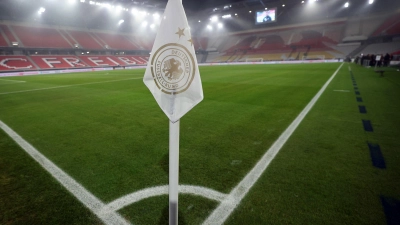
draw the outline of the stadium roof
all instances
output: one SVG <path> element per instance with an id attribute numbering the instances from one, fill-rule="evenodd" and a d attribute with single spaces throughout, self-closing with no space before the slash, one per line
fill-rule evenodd
<path id="1" fill-rule="evenodd" d="M 194 11 L 197 10 L 203 10 L 209 8 L 219 7 L 224 5 L 237 3 L 242 2 L 240 3 L 251 2 L 258 2 L 262 4 L 271 0 L 182 0 L 183 4 L 186 9 Z M 129 4 L 146 6 L 163 8 L 167 2 L 169 0 L 111 0 L 110 2 L 114 3 Z"/>

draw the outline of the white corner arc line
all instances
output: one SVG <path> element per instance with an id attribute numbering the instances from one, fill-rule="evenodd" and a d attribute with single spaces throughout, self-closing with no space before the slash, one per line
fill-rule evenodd
<path id="1" fill-rule="evenodd" d="M 140 201 L 147 198 L 164 195 L 168 195 L 168 185 L 162 185 L 164 186 L 159 186 L 145 189 L 126 195 L 107 204 L 104 209 L 105 212 L 110 211 L 117 211 L 129 205 Z M 214 190 L 203 187 L 188 185 L 179 185 L 179 194 L 190 194 L 204 197 L 213 200 L 220 202 L 224 200 L 227 195 Z"/>
<path id="2" fill-rule="evenodd" d="M 115 211 L 110 211 L 104 212 L 103 208 L 105 207 L 105 204 L 97 198 L 76 181 L 43 155 L 36 149 L 9 127 L 4 123 L 0 120 L 0 128 L 6 132 L 18 145 L 36 161 L 48 172 L 62 185 L 70 192 L 90 210 L 102 220 L 105 224 L 110 225 L 128 225 L 131 224 Z"/>
<path id="3" fill-rule="evenodd" d="M 256 182 L 272 161 L 289 138 L 317 101 L 341 68 L 344 63 L 342 63 L 334 73 L 323 86 L 317 94 L 313 98 L 303 110 L 289 126 L 280 136 L 257 163 L 253 168 L 245 177 L 229 194 L 202 224 L 206 225 L 218 225 L 223 224 L 233 211 L 239 205 L 241 201 Z"/>
<path id="4" fill-rule="evenodd" d="M 8 92 L 0 93 L 0 95 L 14 94 L 19 93 L 31 92 L 38 91 L 54 89 L 65 88 L 71 87 L 88 85 L 105 83 L 116 82 L 130 80 L 138 79 L 142 79 L 141 77 L 139 78 L 132 78 L 116 80 L 105 81 L 97 82 L 86 83 L 71 85 L 67 85 L 59 86 L 44 88 L 35 89 L 25 90 L 20 91 Z"/>

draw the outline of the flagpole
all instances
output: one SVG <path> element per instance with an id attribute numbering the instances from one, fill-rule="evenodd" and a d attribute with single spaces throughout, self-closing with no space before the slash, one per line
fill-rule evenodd
<path id="1" fill-rule="evenodd" d="M 174 123 L 170 121 L 169 130 L 169 225 L 178 225 L 178 198 L 179 176 L 179 136 L 180 120 Z"/>

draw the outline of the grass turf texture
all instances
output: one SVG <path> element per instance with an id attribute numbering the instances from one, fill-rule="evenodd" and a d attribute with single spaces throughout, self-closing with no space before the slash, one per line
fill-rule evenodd
<path id="1" fill-rule="evenodd" d="M 364 115 L 359 114 L 354 92 L 344 93 L 332 91 L 338 89 L 352 90 L 353 86 L 348 71 L 345 65 L 290 140 L 226 224 L 283 224 L 364 223 L 383 224 L 385 221 L 379 199 L 380 194 L 399 198 L 398 182 L 393 178 L 398 177 L 399 160 L 394 150 L 399 146 L 395 139 L 399 136 L 399 110 L 395 103 L 399 95 L 399 80 L 394 71 L 380 78 L 370 70 L 353 66 L 353 71 L 368 112 Z M 28 92 L 0 95 L 0 119 L 11 127 L 52 161 L 104 202 L 109 202 L 124 195 L 146 188 L 168 184 L 168 121 L 141 80 L 144 70 L 131 70 L 75 74 L 7 78 L 28 82 L 12 84 L 0 81 L 0 93 L 88 83 L 92 84 Z M 227 194 L 249 171 L 263 154 L 305 106 L 337 68 L 340 64 L 315 64 L 311 65 L 261 65 L 204 67 L 200 68 L 205 96 L 204 100 L 181 120 L 180 183 L 208 187 Z M 166 209 L 169 199 L 165 196 L 143 200 L 119 211 L 135 224 L 167 224 Z M 53 195 L 67 199 L 61 203 L 50 200 L 34 213 L 45 218 L 52 208 L 64 208 L 66 203 L 86 219 L 82 224 L 94 224 L 99 223 L 89 212 L 61 188 L 54 188 L 54 182 L 40 167 L 32 180 L 40 182 L 42 188 L 53 191 Z M 193 196 L 180 195 L 180 224 L 200 224 L 219 203 Z M 12 212 L 17 211 L 21 216 L 35 209 L 23 207 L 24 202 L 10 204 L 11 196 L 25 196 L 42 194 L 18 188 L 8 188 L 0 197 L 3 214 L 2 221 L 6 224 L 17 224 Z M 17 162 L 19 167 L 0 170 L 4 178 L 22 172 L 38 165 L 23 162 L 31 160 L 26 154 L 11 152 L 23 150 L 14 147 L 12 151 L 0 156 L 2 160 Z M 388 168 L 382 171 L 372 167 L 366 140 L 375 140 L 381 146 Z M 363 130 L 361 119 L 371 119 L 376 132 L 367 135 Z M 60 213 L 52 216 L 64 218 L 52 224 L 71 224 L 70 214 Z M 19 179 L 14 179 L 12 185 L 23 185 Z M 1 154 L 9 148 L 1 146 Z M 114 81 L 106 83 L 92 83 Z"/>

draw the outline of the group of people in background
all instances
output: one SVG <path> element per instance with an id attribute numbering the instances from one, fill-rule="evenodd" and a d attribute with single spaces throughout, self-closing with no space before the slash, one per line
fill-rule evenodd
<path id="1" fill-rule="evenodd" d="M 361 55 L 356 57 L 354 61 L 357 64 L 374 67 L 375 66 L 382 67 L 382 66 L 386 67 L 390 66 L 390 61 L 393 60 L 393 55 L 391 55 L 388 53 L 384 54 L 386 55 L 379 54 L 375 55 L 373 54 L 369 54 L 365 55 L 361 54 Z"/>

